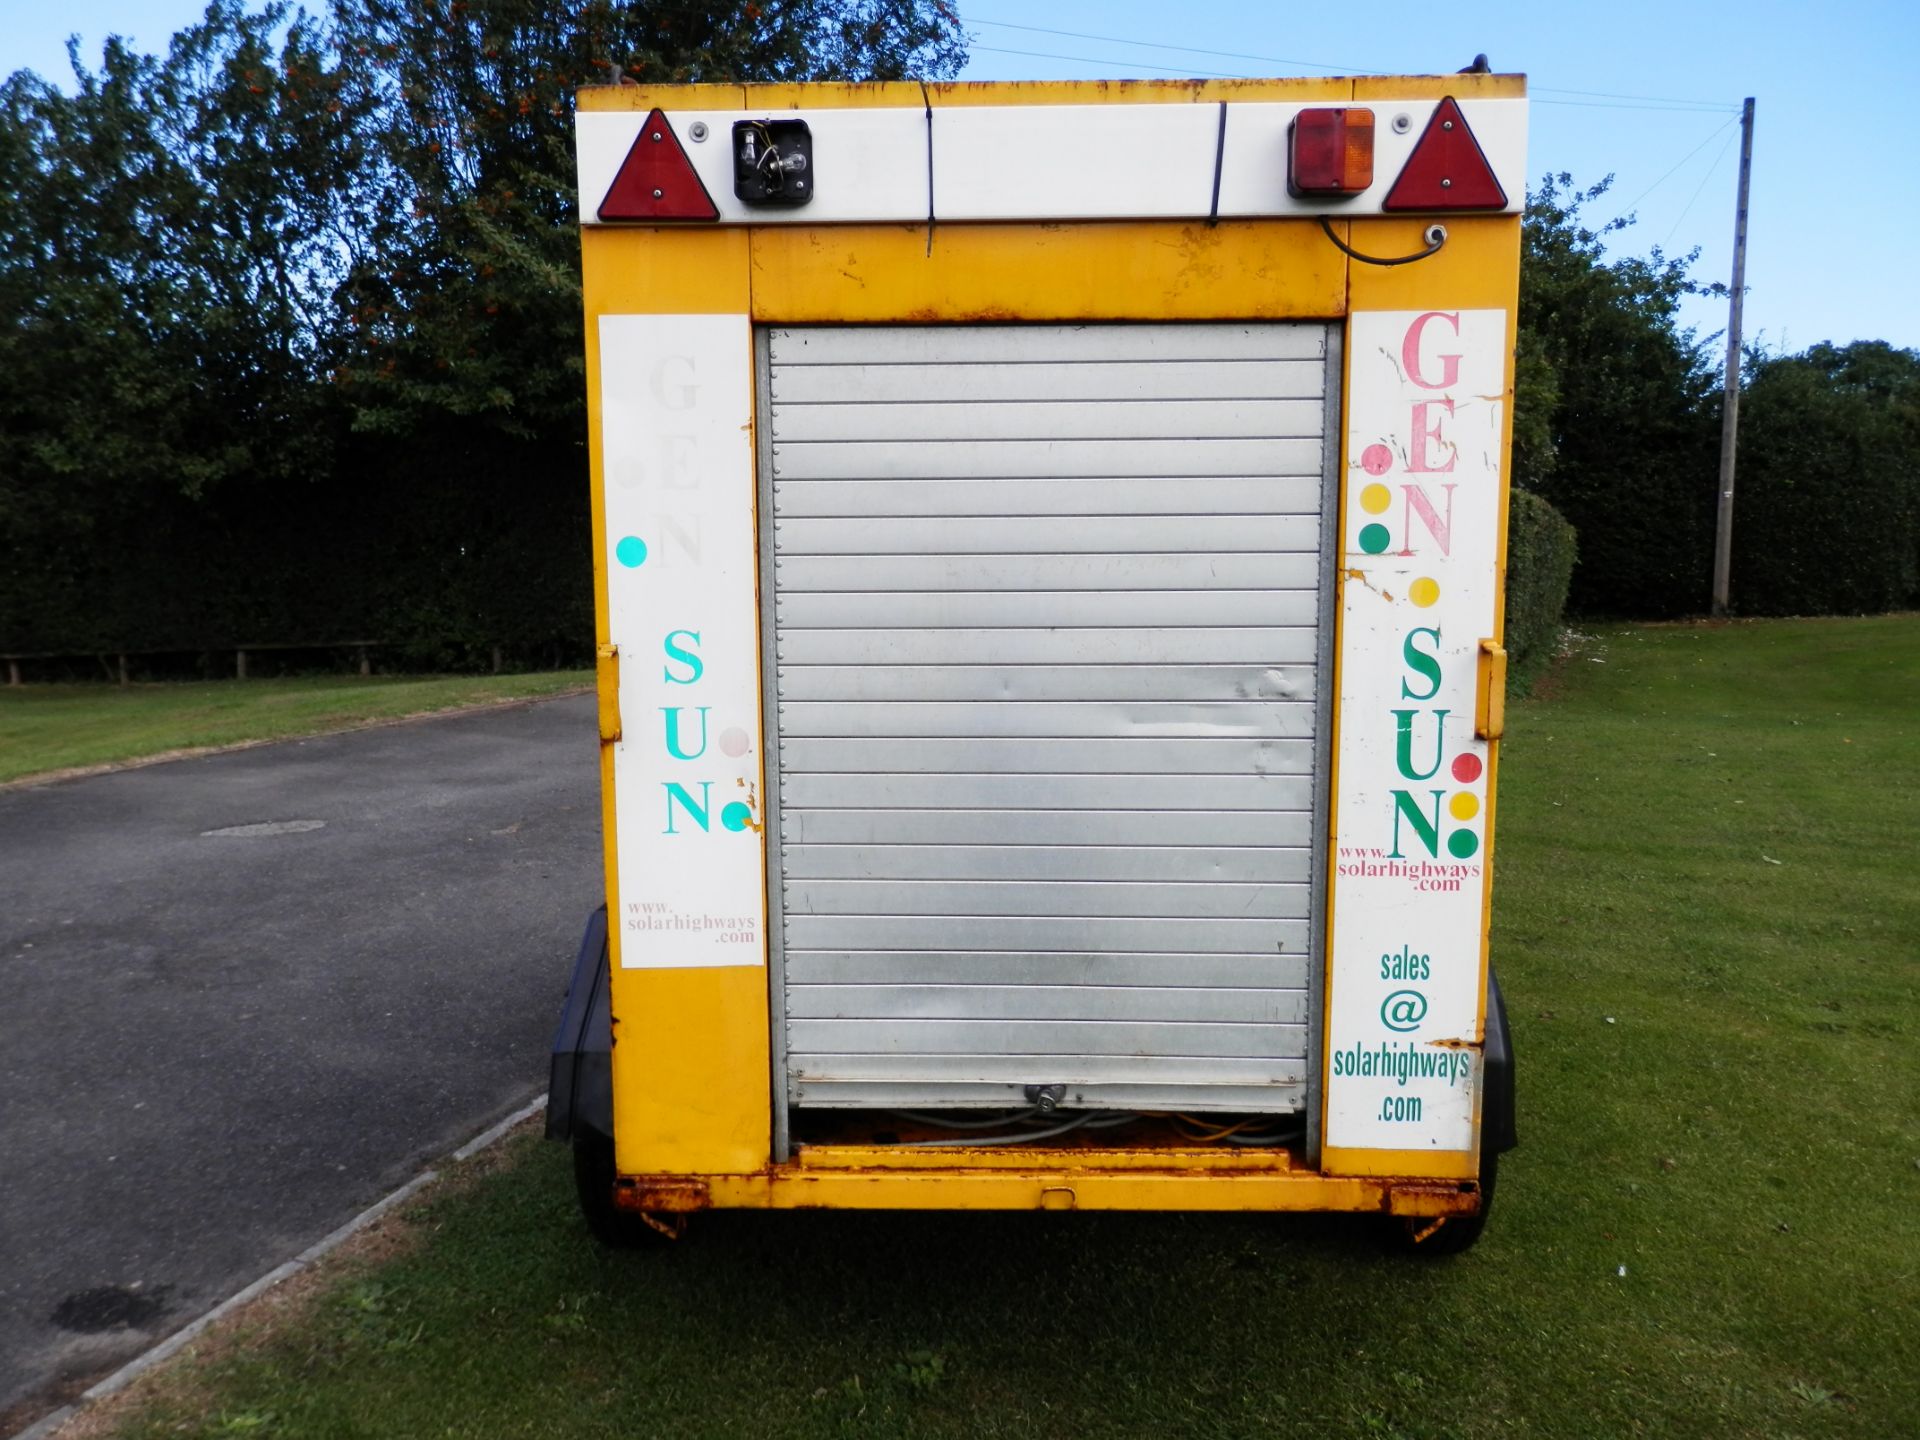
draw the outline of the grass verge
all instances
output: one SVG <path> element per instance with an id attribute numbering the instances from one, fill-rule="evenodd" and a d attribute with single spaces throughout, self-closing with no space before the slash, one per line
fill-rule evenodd
<path id="1" fill-rule="evenodd" d="M 520 1141 L 497 1173 L 413 1212 L 420 1243 L 152 1387 L 115 1420 L 120 1436 L 1165 1436 L 1874 1436 L 1910 1433 L 1920 1409 L 1920 1025 L 1920 891 L 1911 878 L 1920 753 L 1914 714 L 1920 623 L 1911 618 L 1607 630 L 1572 658 L 1548 698 L 1516 705 L 1502 772 L 1495 947 L 1516 1033 L 1523 1146 L 1503 1164 L 1500 1208 L 1481 1246 L 1456 1260 L 1420 1262 L 1383 1253 L 1362 1219 L 1172 1215 L 731 1214 L 702 1217 L 686 1241 L 661 1253 L 602 1255 L 582 1234 L 561 1149 Z"/>
<path id="2" fill-rule="evenodd" d="M 116 764 L 184 751 L 308 735 L 386 720 L 492 702 L 547 696 L 593 683 L 590 670 L 490 676 L 374 677 L 327 676 L 130 685 L 41 685 L 0 688 L 0 783 L 44 773 Z"/>

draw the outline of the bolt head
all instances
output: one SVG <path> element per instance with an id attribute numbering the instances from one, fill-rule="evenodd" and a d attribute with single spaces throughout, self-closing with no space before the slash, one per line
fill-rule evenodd
<path id="1" fill-rule="evenodd" d="M 1450 178 L 1443 178 L 1441 182 L 1442 188 L 1451 188 L 1451 182 Z"/>
<path id="2" fill-rule="evenodd" d="M 1443 131 L 1450 131 L 1454 129 L 1454 123 L 1449 120 L 1447 121 L 1443 121 Z"/>
<path id="3" fill-rule="evenodd" d="M 652 192 L 652 197 L 657 200 L 663 198 L 663 190 L 656 188 Z"/>

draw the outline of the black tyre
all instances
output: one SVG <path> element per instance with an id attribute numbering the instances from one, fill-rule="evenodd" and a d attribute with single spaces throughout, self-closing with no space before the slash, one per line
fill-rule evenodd
<path id="1" fill-rule="evenodd" d="M 1487 1224 L 1494 1201 L 1498 1167 L 1498 1154 L 1483 1154 L 1480 1181 L 1482 1203 L 1478 1213 L 1469 1217 L 1451 1217 L 1429 1232 L 1431 1220 L 1420 1218 L 1398 1218 L 1391 1221 L 1390 1235 L 1397 1249 L 1428 1256 L 1447 1256 L 1460 1254 L 1471 1248 L 1480 1238 Z"/>
<path id="2" fill-rule="evenodd" d="M 668 1237 L 639 1214 L 617 1208 L 613 1201 L 615 1170 L 613 1141 L 608 1137 L 581 1131 L 572 1138 L 573 1167 L 579 1206 L 589 1232 L 602 1245 L 619 1250 L 662 1245 Z"/>

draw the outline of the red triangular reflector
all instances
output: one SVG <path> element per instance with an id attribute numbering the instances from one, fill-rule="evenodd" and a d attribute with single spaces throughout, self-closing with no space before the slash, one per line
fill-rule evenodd
<path id="1" fill-rule="evenodd" d="M 1385 211 L 1421 211 L 1506 208 L 1507 197 L 1453 97 L 1442 99 L 1382 205 Z"/>
<path id="2" fill-rule="evenodd" d="M 718 220 L 718 210 L 661 110 L 656 108 L 649 113 L 596 214 L 601 221 Z"/>

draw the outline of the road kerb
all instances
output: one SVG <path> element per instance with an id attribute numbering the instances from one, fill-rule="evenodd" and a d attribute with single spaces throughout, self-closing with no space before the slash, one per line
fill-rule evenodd
<path id="1" fill-rule="evenodd" d="M 403 1184 L 294 1257 L 272 1269 L 93 1385 L 74 1400 L 14 1434 L 10 1440 L 48 1440 L 86 1407 L 113 1394 L 177 1354 L 217 1322 L 245 1306 L 279 1284 L 313 1265 L 360 1231 L 382 1218 L 439 1177 L 439 1170 L 430 1168 Z M 448 1158 L 455 1163 L 463 1162 L 492 1146 L 544 1107 L 548 1096 L 543 1093 L 453 1151 Z"/>

